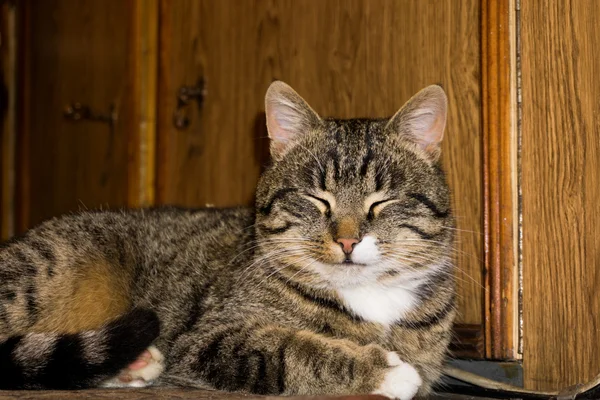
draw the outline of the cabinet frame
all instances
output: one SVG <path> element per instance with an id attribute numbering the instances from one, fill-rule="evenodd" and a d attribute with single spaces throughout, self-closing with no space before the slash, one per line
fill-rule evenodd
<path id="1" fill-rule="evenodd" d="M 517 64 L 517 0 L 481 0 L 482 107 L 483 127 L 483 150 L 484 258 L 482 266 L 484 273 L 483 325 L 457 325 L 456 330 L 457 338 L 453 344 L 454 354 L 458 356 L 504 360 L 519 359 L 522 352 L 520 348 L 521 336 L 519 291 L 520 225 L 518 161 Z M 134 0 L 127 6 L 133 9 L 133 19 L 130 30 L 132 44 L 130 76 L 132 103 L 131 113 L 128 169 L 128 205 L 132 207 L 152 206 L 160 199 L 161 162 L 165 155 L 156 146 L 165 140 L 157 132 L 159 78 L 159 62 L 161 55 L 159 28 L 161 2 L 157 0 Z M 31 203 L 27 177 L 29 132 L 27 111 L 23 106 L 12 110 L 16 128 L 13 133 L 3 130 L 2 165 L 2 204 L 1 233 L 4 240 L 29 226 L 27 211 Z M 6 19 L 6 10 L 12 10 L 20 40 L 15 54 L 17 64 L 21 67 L 16 73 L 17 104 L 27 105 L 32 94 L 26 78 L 30 69 L 27 55 L 30 31 L 28 14 L 31 1 L 25 1 L 16 6 L 3 3 L 2 19 Z M 5 145 L 12 136 L 14 148 Z"/>
<path id="2" fill-rule="evenodd" d="M 520 257 L 520 225 L 518 159 L 517 57 L 517 4 L 515 0 L 482 0 L 482 100 L 483 130 L 484 244 L 484 302 L 485 358 L 501 360 L 521 358 L 520 343 L 519 261 Z"/>

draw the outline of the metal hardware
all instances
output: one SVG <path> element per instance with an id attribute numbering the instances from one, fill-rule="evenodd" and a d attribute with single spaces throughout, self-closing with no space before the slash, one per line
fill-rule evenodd
<path id="1" fill-rule="evenodd" d="M 98 114 L 92 111 L 90 107 L 79 102 L 75 102 L 65 107 L 64 116 L 67 119 L 73 121 L 84 121 L 100 122 L 107 123 L 112 126 L 116 123 L 117 119 L 117 114 L 115 105 L 111 104 L 109 108 L 109 115 L 104 115 Z"/>
<path id="2" fill-rule="evenodd" d="M 174 112 L 173 119 L 173 123 L 176 129 L 181 130 L 186 129 L 191 124 L 186 112 L 187 107 L 194 99 L 197 103 L 199 109 L 202 107 L 206 91 L 205 83 L 202 77 L 195 86 L 183 86 L 178 89 L 177 96 L 177 106 Z"/>

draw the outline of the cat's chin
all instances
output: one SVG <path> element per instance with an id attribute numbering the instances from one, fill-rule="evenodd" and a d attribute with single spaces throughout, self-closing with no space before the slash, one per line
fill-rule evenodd
<path id="1" fill-rule="evenodd" d="M 367 264 L 363 263 L 359 263 L 348 261 L 343 261 L 345 262 L 332 264 L 334 266 L 336 266 L 340 268 L 357 267 L 364 267 L 368 266 Z"/>
<path id="2" fill-rule="evenodd" d="M 353 263 L 316 263 L 313 267 L 314 271 L 327 283 L 327 287 L 335 289 L 346 287 L 355 287 L 376 282 L 378 274 L 376 265 Z"/>
<path id="3" fill-rule="evenodd" d="M 336 269 L 342 271 L 346 273 L 349 271 L 361 270 L 370 267 L 370 265 L 365 263 L 361 263 L 349 261 L 343 261 L 345 262 L 334 263 L 336 262 L 330 263 L 322 263 L 321 265 L 329 269 L 336 270 Z"/>

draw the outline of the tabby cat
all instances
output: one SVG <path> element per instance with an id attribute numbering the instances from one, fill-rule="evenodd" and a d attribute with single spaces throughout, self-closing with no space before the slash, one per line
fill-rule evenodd
<path id="1" fill-rule="evenodd" d="M 84 388 L 102 386 L 141 386 L 174 381 L 209 388 L 252 393 L 294 395 L 376 393 L 401 400 L 428 394 L 441 373 L 455 314 L 455 293 L 451 253 L 454 223 L 447 184 L 439 162 L 440 146 L 446 122 L 447 102 L 444 91 L 436 85 L 423 89 L 390 119 L 327 119 L 319 117 L 293 89 L 281 82 L 273 82 L 266 95 L 266 114 L 273 162 L 262 175 L 256 193 L 255 208 L 185 210 L 170 208 L 123 211 L 83 212 L 49 220 L 0 248 L 0 389 Z"/>

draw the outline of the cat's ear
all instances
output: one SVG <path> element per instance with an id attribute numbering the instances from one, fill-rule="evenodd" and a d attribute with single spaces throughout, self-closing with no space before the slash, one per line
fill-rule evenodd
<path id="1" fill-rule="evenodd" d="M 437 85 L 432 85 L 423 89 L 413 96 L 389 121 L 386 126 L 386 132 L 398 134 L 417 145 L 430 160 L 435 161 L 439 158 L 441 151 L 441 144 L 443 137 L 446 123 L 447 109 L 447 98 L 443 89 Z"/>
<path id="2" fill-rule="evenodd" d="M 267 127 L 269 136 L 271 140 L 270 145 L 271 154 L 274 159 L 278 160 L 288 151 L 292 148 L 299 136 L 304 134 L 319 127 L 321 123 L 321 119 L 304 100 L 288 85 L 280 81 L 275 81 L 268 88 L 265 99 L 265 104 Z"/>

